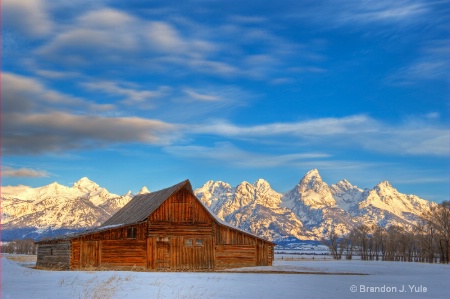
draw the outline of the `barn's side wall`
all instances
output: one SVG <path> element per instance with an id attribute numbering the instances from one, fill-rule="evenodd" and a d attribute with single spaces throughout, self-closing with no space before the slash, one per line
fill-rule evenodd
<path id="1" fill-rule="evenodd" d="M 62 240 L 45 243 L 38 243 L 37 256 L 36 268 L 41 269 L 59 269 L 64 270 L 70 268 L 70 241 L 66 240 Z"/>
<path id="2" fill-rule="evenodd" d="M 222 225 L 217 225 L 215 232 L 215 238 L 216 242 L 215 247 L 215 263 L 217 269 L 258 266 L 271 266 L 273 259 L 273 245 L 270 243 L 235 229 L 230 228 Z"/>
<path id="3" fill-rule="evenodd" d="M 146 254 L 147 250 L 146 231 L 146 222 L 141 224 L 131 225 L 118 228 L 113 228 L 99 232 L 85 235 L 72 239 L 71 244 L 71 269 L 89 269 L 94 268 L 117 269 L 146 269 L 147 265 L 147 258 Z M 129 238 L 126 231 L 131 227 L 136 227 L 136 238 Z"/>

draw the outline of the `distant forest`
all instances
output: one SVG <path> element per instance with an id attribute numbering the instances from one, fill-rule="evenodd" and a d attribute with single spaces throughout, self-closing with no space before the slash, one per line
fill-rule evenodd
<path id="1" fill-rule="evenodd" d="M 30 239 L 24 239 L 22 240 L 16 240 L 2 244 L 1 251 L 2 253 L 17 254 L 28 254 L 33 255 L 37 254 L 37 245 L 36 245 L 34 240 Z"/>
<path id="2" fill-rule="evenodd" d="M 352 259 L 353 255 L 358 255 L 364 260 L 402 261 L 409 262 L 449 263 L 449 237 L 450 205 L 449 201 L 445 201 L 430 211 L 422 214 L 423 220 L 410 228 L 405 228 L 397 226 L 391 226 L 388 228 L 384 228 L 377 225 L 372 226 L 364 225 L 359 226 L 352 230 L 347 234 L 343 236 L 338 235 L 332 227 L 326 238 L 323 239 L 323 243 L 327 245 L 334 259 L 340 259 L 344 256 L 347 259 Z"/>

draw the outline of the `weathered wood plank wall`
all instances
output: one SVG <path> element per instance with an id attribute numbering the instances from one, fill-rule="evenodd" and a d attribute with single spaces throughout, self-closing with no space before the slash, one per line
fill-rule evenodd
<path id="1" fill-rule="evenodd" d="M 150 224 L 161 222 L 181 223 L 200 224 L 198 223 L 207 224 L 211 224 L 212 220 L 211 217 L 201 204 L 197 200 L 194 196 L 187 191 L 183 189 L 171 196 L 155 211 L 149 216 L 148 220 Z"/>
<path id="2" fill-rule="evenodd" d="M 267 242 L 245 233 L 231 228 L 220 225 L 218 225 L 215 235 L 216 247 L 215 245 L 216 265 L 217 268 L 222 268 L 256 266 L 268 266 L 272 265 L 272 260 L 270 251 L 274 246 Z"/>
<path id="3" fill-rule="evenodd" d="M 96 268 L 134 268 L 147 268 L 147 251 L 146 242 L 147 228 L 146 230 L 147 223 L 144 222 L 139 224 L 109 229 L 99 232 L 85 235 L 72 239 L 71 244 L 72 248 L 70 261 L 71 269 Z M 127 234 L 130 227 L 136 228 L 136 238 L 130 238 Z"/>
<path id="4" fill-rule="evenodd" d="M 53 243 L 41 244 L 38 246 L 36 267 L 39 268 L 64 269 L 70 269 L 70 241 L 66 241 L 61 241 Z"/>

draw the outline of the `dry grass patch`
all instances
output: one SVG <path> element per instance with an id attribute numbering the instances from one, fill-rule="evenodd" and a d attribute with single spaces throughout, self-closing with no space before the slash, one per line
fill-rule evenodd
<path id="1" fill-rule="evenodd" d="M 5 254 L 1 256 L 4 257 L 12 261 L 17 262 L 27 263 L 28 262 L 34 262 L 34 264 L 37 260 L 37 255 L 27 255 L 9 254 Z"/>

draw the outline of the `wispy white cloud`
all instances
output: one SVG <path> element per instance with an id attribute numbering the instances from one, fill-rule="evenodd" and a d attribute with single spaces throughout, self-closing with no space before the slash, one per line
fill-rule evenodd
<path id="1" fill-rule="evenodd" d="M 102 8 L 89 11 L 77 18 L 77 23 L 81 24 L 86 27 L 93 28 L 104 28 L 109 29 L 114 28 L 118 28 L 129 25 L 135 22 L 135 19 L 131 16 L 119 10 L 112 9 L 108 8 Z"/>
<path id="2" fill-rule="evenodd" d="M 2 105 L 3 113 L 9 113 L 13 112 L 22 113 L 39 112 L 48 110 L 57 107 L 61 110 L 69 110 L 73 111 L 82 110 L 101 112 L 112 110 L 115 108 L 113 104 L 98 104 L 94 102 L 88 101 L 81 98 L 65 94 L 53 89 L 47 87 L 41 82 L 35 78 L 27 77 L 11 73 L 4 72 L 1 77 L 2 83 Z"/>
<path id="3" fill-rule="evenodd" d="M 70 78 L 79 77 L 82 75 L 81 74 L 74 72 L 66 72 L 50 70 L 40 69 L 36 69 L 34 72 L 39 76 L 43 78 L 56 79 L 63 79 Z"/>
<path id="4" fill-rule="evenodd" d="M 396 1 L 384 0 L 367 0 L 363 1 L 355 0 L 347 0 L 343 1 L 322 1 L 310 6 L 300 6 L 301 9 L 290 12 L 291 17 L 299 18 L 328 27 L 362 25 L 372 26 L 375 25 L 390 25 L 401 26 L 420 23 L 426 21 L 428 14 L 432 11 L 433 1 L 411 0 L 400 0 Z"/>
<path id="5" fill-rule="evenodd" d="M 98 63 L 120 64 L 126 64 L 143 67 L 143 65 L 154 66 L 156 70 L 161 69 L 170 70 L 166 63 L 191 67 L 204 64 L 204 69 L 199 67 L 199 71 L 206 71 L 208 67 L 214 66 L 214 60 L 210 58 L 208 54 L 217 52 L 217 47 L 214 43 L 195 34 L 182 31 L 167 21 L 158 21 L 146 20 L 120 10 L 108 8 L 102 8 L 87 12 L 61 28 L 60 32 L 44 45 L 37 49 L 36 53 L 47 60 L 57 62 L 63 65 L 80 66 L 88 66 L 94 57 Z"/>
<path id="6" fill-rule="evenodd" d="M 193 100 L 210 102 L 211 101 L 219 101 L 221 98 L 219 96 L 210 94 L 202 93 L 196 91 L 190 88 L 184 88 L 183 91 L 189 98 Z"/>
<path id="7" fill-rule="evenodd" d="M 6 167 L 2 167 L 2 176 L 7 177 L 30 177 L 34 178 L 39 177 L 48 177 L 49 175 L 47 171 L 28 168 L 18 168 Z"/>
<path id="8" fill-rule="evenodd" d="M 386 83 L 397 85 L 409 85 L 424 81 L 437 80 L 448 82 L 449 77 L 450 59 L 448 53 L 450 53 L 450 42 L 447 40 L 435 40 L 427 43 L 422 49 L 418 57 L 408 65 L 397 70 L 386 78 Z"/>
<path id="9" fill-rule="evenodd" d="M 25 1 L 11 0 L 3 0 L 1 4 L 2 8 L 2 23 L 3 29 L 13 30 L 21 34 L 34 38 L 40 37 L 49 33 L 52 29 L 53 25 L 45 9 L 45 1 L 39 0 L 29 0 Z"/>
<path id="10" fill-rule="evenodd" d="M 285 135 L 289 135 L 301 137 L 316 136 L 321 136 L 353 133 L 356 134 L 366 133 L 379 129 L 372 125 L 373 121 L 369 117 L 362 115 L 339 118 L 322 118 L 289 123 L 275 123 L 262 125 L 250 126 L 245 127 L 232 124 L 222 121 L 217 121 L 212 123 L 207 126 L 201 125 L 192 127 L 192 132 L 200 134 L 206 133 L 209 134 L 215 134 L 230 137 L 255 137 Z"/>
<path id="11" fill-rule="evenodd" d="M 412 19 L 425 14 L 429 10 L 427 3 L 421 1 L 411 0 L 389 1 L 385 0 L 379 1 L 370 0 L 368 1 L 348 1 L 348 6 L 339 14 L 338 12 L 338 22 L 349 23 L 364 23 L 387 22 L 408 22 Z"/>
<path id="12" fill-rule="evenodd" d="M 358 148 L 374 152 L 379 152 L 397 155 L 428 155 L 445 156 L 449 155 L 449 129 L 444 126 L 440 126 L 423 121 L 406 121 L 397 125 L 387 124 L 364 115 L 357 115 L 340 118 L 322 118 L 290 123 L 279 123 L 251 126 L 240 126 L 224 122 L 217 122 L 206 125 L 193 126 L 189 128 L 192 134 L 210 134 L 239 139 L 250 139 L 256 142 L 262 137 L 272 138 L 278 140 L 288 139 L 290 143 L 295 143 L 305 145 L 319 145 L 345 148 L 346 147 Z"/>
<path id="13" fill-rule="evenodd" d="M 41 60 L 47 63 L 55 63 L 60 66 L 78 69 L 89 68 L 94 60 L 97 66 L 124 66 L 135 71 L 150 69 L 155 72 L 172 74 L 175 70 L 178 75 L 196 73 L 228 78 L 240 77 L 261 80 L 270 80 L 273 74 L 288 76 L 296 73 L 290 71 L 292 64 L 291 58 L 295 58 L 298 66 L 306 72 L 314 72 L 323 68 L 314 65 L 312 57 L 322 57 L 322 48 L 312 42 L 299 45 L 270 30 L 270 21 L 266 19 L 246 18 L 235 24 L 229 24 L 229 17 L 213 26 L 207 26 L 186 17 L 177 16 L 160 19 L 147 19 L 132 13 L 106 7 L 85 11 L 80 16 L 69 19 L 61 26 L 33 52 Z M 248 50 L 258 48 L 258 54 Z"/>
<path id="14" fill-rule="evenodd" d="M 225 162 L 237 167 L 264 168 L 301 165 L 307 161 L 314 159 L 321 159 L 331 157 L 325 153 L 302 153 L 290 154 L 272 155 L 262 154 L 255 152 L 249 152 L 241 149 L 228 142 L 218 142 L 213 147 L 201 146 L 169 146 L 164 148 L 165 151 L 173 155 L 186 158 L 190 158 L 206 160 L 217 162 Z"/>
<path id="15" fill-rule="evenodd" d="M 87 149 L 125 143 L 137 143 L 161 145 L 167 145 L 176 135 L 176 125 L 157 120 L 135 117 L 110 117 L 102 116 L 101 113 L 115 107 L 111 105 L 99 105 L 79 98 L 75 98 L 47 88 L 37 80 L 9 73 L 2 73 L 2 123 L 2 145 L 3 153 L 7 155 L 34 155 L 52 152 L 62 153 L 68 150 L 74 150 Z"/>
<path id="16" fill-rule="evenodd" d="M 91 82 L 85 82 L 80 85 L 90 90 L 100 91 L 113 96 L 117 96 L 123 98 L 121 102 L 127 105 L 137 105 L 141 108 L 149 109 L 154 107 L 154 100 L 162 97 L 170 91 L 170 87 L 166 86 L 161 86 L 154 90 L 144 90 L 140 87 L 135 84 L 128 83 L 124 82 L 124 83 L 109 81 L 95 81 Z"/>
<path id="17" fill-rule="evenodd" d="M 2 128 L 2 141 L 3 153 L 7 155 L 36 155 L 48 153 L 62 153 L 73 150 L 85 150 L 110 146 L 135 143 L 161 145 L 169 144 L 176 135 L 169 132 L 176 130 L 175 126 L 161 121 L 134 117 L 107 117 L 87 115 L 77 115 L 60 112 L 24 115 L 17 113 L 11 113 L 3 116 L 5 124 Z"/>

